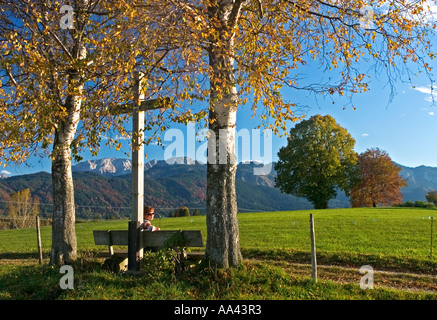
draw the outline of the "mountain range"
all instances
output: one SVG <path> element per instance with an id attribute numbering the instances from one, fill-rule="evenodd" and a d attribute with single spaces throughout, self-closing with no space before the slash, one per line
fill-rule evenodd
<path id="1" fill-rule="evenodd" d="M 117 218 L 130 216 L 131 190 L 131 163 L 130 159 L 110 158 L 99 159 L 81 162 L 73 166 L 73 175 L 75 190 L 76 213 L 78 218 L 86 219 L 93 218 Z M 191 211 L 197 208 L 204 214 L 206 197 L 206 165 L 188 158 L 179 158 L 174 160 L 172 164 L 163 160 L 151 160 L 145 164 L 145 203 L 154 207 L 158 215 L 165 216 L 181 206 L 187 206 Z M 238 163 L 236 178 L 237 199 L 239 212 L 260 211 L 270 211 L 312 209 L 313 205 L 304 199 L 282 193 L 274 187 L 275 172 L 262 176 L 253 174 L 255 168 L 262 165 L 256 162 Z M 0 179 L 0 215 L 4 213 L 11 194 L 29 187 L 33 196 L 37 196 L 40 200 L 41 216 L 50 216 L 52 209 L 52 195 L 51 174 L 46 172 L 15 176 Z M 425 194 L 431 190 L 437 190 L 437 168 L 423 166 L 412 168 L 399 165 L 402 169 L 401 175 L 408 180 L 408 186 L 402 189 L 404 201 L 425 200 Z M 349 198 L 339 191 L 337 198 L 330 201 L 329 207 L 333 208 L 350 207 Z"/>

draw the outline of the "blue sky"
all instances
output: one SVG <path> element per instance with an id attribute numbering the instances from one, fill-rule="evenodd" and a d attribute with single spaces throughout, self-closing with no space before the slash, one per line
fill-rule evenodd
<path id="1" fill-rule="evenodd" d="M 335 104 L 329 99 L 316 98 L 303 92 L 298 93 L 286 94 L 285 98 L 297 103 L 310 106 L 305 111 L 306 119 L 315 114 L 330 115 L 356 139 L 355 151 L 359 153 L 363 152 L 367 149 L 377 147 L 388 152 L 393 161 L 406 166 L 415 167 L 423 165 L 437 167 L 437 106 L 433 104 L 429 78 L 423 75 L 412 77 L 412 83 L 395 82 L 396 95 L 390 100 L 391 87 L 387 84 L 387 78 L 384 71 L 378 74 L 371 74 L 370 85 L 370 91 L 366 93 L 356 94 L 352 100 L 356 110 L 352 109 L 348 99 L 334 96 Z M 27 164 L 11 165 L 5 168 L 0 167 L 0 174 L 16 175 L 32 173 L 43 171 L 51 172 L 51 163 L 48 158 L 30 158 Z M 247 107 L 242 106 L 238 111 L 237 118 L 237 131 L 245 129 L 250 131 L 260 123 L 260 118 L 251 119 L 252 111 Z M 94 158 L 89 152 L 82 153 L 84 160 L 105 158 L 109 157 L 126 158 L 125 152 L 129 152 L 129 142 L 125 141 L 122 149 L 118 151 L 108 148 L 102 144 L 100 153 Z M 156 159 L 160 160 L 164 158 L 164 148 L 154 145 L 146 146 L 147 160 Z M 280 148 L 287 144 L 286 137 L 273 136 L 273 142 L 271 159 L 275 161 Z M 305 69 L 309 81 L 316 81 L 328 76 L 320 70 L 308 65 Z M 437 61 L 433 61 L 431 65 L 433 69 L 432 79 L 437 81 Z M 239 155 L 240 159 L 258 160 L 251 154 L 242 155 L 240 148 Z M 186 131 L 186 127 L 175 125 L 176 128 Z M 187 155 L 187 144 L 185 140 L 185 155 Z M 437 94 L 434 90 L 434 97 L 437 104 Z M 289 129 L 295 125 L 290 122 Z M 196 143 L 197 149 L 202 143 Z M 173 142 L 166 141 L 167 146 Z M 437 7 L 433 11 L 437 12 Z"/>
<path id="2" fill-rule="evenodd" d="M 356 139 L 355 151 L 359 153 L 363 152 L 368 148 L 378 147 L 388 152 L 393 161 L 406 166 L 415 167 L 422 165 L 437 167 L 437 106 L 433 106 L 431 95 L 429 78 L 425 77 L 413 78 L 413 85 L 400 82 L 395 83 L 397 93 L 390 102 L 390 87 L 386 85 L 385 76 L 380 79 L 371 79 L 370 92 L 355 95 L 353 99 L 355 110 L 350 106 L 343 108 L 349 101 L 345 99 L 336 99 L 335 105 L 328 99 L 321 99 L 315 100 L 313 96 L 302 94 L 292 98 L 311 107 L 305 111 L 306 118 L 316 114 L 329 114 Z M 41 158 L 31 158 L 27 165 L 13 166 L 0 169 L 13 175 L 27 174 L 42 171 L 51 172 L 51 165 L 50 160 Z M 250 131 L 260 123 L 259 118 L 251 119 L 251 109 L 243 107 L 238 111 L 237 130 L 246 129 Z M 126 158 L 125 152 L 129 152 L 129 144 L 126 140 L 123 148 L 119 151 L 102 146 L 100 153 L 94 158 L 87 152 L 83 153 L 84 160 L 112 157 Z M 146 149 L 148 160 L 164 158 L 164 148 L 150 144 Z M 286 137 L 273 136 L 272 159 L 277 160 L 276 155 L 280 148 L 286 145 Z M 186 128 L 180 125 L 174 127 L 181 129 L 186 137 Z M 245 155 L 245 159 L 258 160 L 249 155 Z M 168 147 L 175 140 L 165 142 Z M 187 151 L 187 144 L 185 140 L 185 151 Z M 437 65 L 435 61 L 433 66 L 437 69 Z M 239 155 L 241 161 L 242 154 L 240 150 Z M 202 143 L 196 143 L 196 147 Z"/>

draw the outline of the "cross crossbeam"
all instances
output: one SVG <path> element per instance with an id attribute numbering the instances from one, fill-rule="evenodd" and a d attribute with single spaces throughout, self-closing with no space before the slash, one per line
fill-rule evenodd
<path id="1" fill-rule="evenodd" d="M 140 244 L 140 226 L 143 220 L 144 196 L 144 161 L 145 157 L 144 146 L 144 133 L 145 111 L 157 109 L 162 109 L 170 105 L 171 101 L 169 98 L 161 98 L 146 100 L 144 98 L 144 93 L 142 92 L 143 74 L 139 72 L 135 72 L 134 77 L 135 82 L 134 93 L 134 103 L 122 105 L 117 108 L 112 110 L 111 114 L 115 115 L 126 114 L 132 114 L 132 121 L 133 125 L 132 132 L 132 205 L 131 220 L 129 224 L 128 265 L 128 270 L 139 270 L 140 263 L 143 257 L 143 250 Z"/>

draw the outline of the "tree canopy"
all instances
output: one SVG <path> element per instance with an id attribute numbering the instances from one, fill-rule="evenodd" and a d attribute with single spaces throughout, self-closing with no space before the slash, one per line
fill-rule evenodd
<path id="1" fill-rule="evenodd" d="M 28 188 L 17 192 L 11 195 L 11 202 L 7 206 L 8 216 L 11 220 L 12 228 L 26 228 L 34 226 L 35 218 L 39 213 L 39 197 L 32 197 L 30 190 Z"/>
<path id="2" fill-rule="evenodd" d="M 161 72 L 153 72 L 161 55 L 155 50 L 158 44 L 154 32 L 147 32 L 147 21 L 139 22 L 138 13 L 141 9 L 132 5 L 130 1 L 96 1 L 84 0 L 71 2 L 74 20 L 71 29 L 63 27 L 61 23 L 66 13 L 59 10 L 66 1 L 0 1 L 0 75 L 1 79 L 0 96 L 0 155 L 1 163 L 25 161 L 30 155 L 54 156 L 55 132 L 70 121 L 76 124 L 77 129 L 69 144 L 74 159 L 81 160 L 81 151 L 89 150 L 96 155 L 102 141 L 119 149 L 121 140 L 131 136 L 126 127 L 130 114 L 116 111 L 133 101 L 134 69 L 148 73 L 144 100 L 155 98 L 157 90 L 164 96 L 166 92 Z M 80 106 L 74 116 L 68 105 L 74 96 L 80 97 Z M 155 118 L 149 117 L 146 128 L 160 132 L 159 127 L 154 127 Z"/>
<path id="3" fill-rule="evenodd" d="M 403 198 L 400 188 L 407 186 L 407 181 L 399 175 L 401 168 L 392 161 L 387 152 L 374 147 L 359 155 L 360 181 L 357 185 L 352 188 L 351 193 L 351 201 L 352 207 L 366 207 L 389 206 L 401 203 Z"/>
<path id="4" fill-rule="evenodd" d="M 121 146 L 121 140 L 130 136 L 126 124 L 133 108 L 134 90 L 137 81 L 134 77 L 134 71 L 140 71 L 146 75 L 142 92 L 145 100 L 156 98 L 157 90 L 164 96 L 168 91 L 161 73 L 156 66 L 161 57 L 157 49 L 155 30 L 149 27 L 150 21 L 138 18 L 141 8 L 128 1 L 102 1 L 82 0 L 70 1 L 67 6 L 64 1 L 0 1 L 0 164 L 26 161 L 31 155 L 49 156 L 52 161 L 53 201 L 53 222 L 51 263 L 60 264 L 76 259 L 77 251 L 74 226 L 75 218 L 74 188 L 71 171 L 71 160 L 81 160 L 81 151 L 89 150 L 96 155 L 104 136 L 109 135 L 107 143 L 117 149 Z M 163 112 L 148 119 L 147 128 L 159 132 Z M 163 98 L 161 109 L 171 110 Z"/>
<path id="5" fill-rule="evenodd" d="M 437 206 L 437 190 L 433 190 L 428 192 L 427 193 L 425 196 L 426 200 L 431 203 L 432 203 Z"/>
<path id="6" fill-rule="evenodd" d="M 355 141 L 347 131 L 343 128 L 329 115 L 323 116 L 317 115 L 296 125 L 290 132 L 287 146 L 280 149 L 278 155 L 279 159 L 275 166 L 277 173 L 275 180 L 277 187 L 283 192 L 306 198 L 313 203 L 316 209 L 324 209 L 328 207 L 328 201 L 336 196 L 338 189 L 344 190 L 347 195 L 356 179 L 356 166 L 358 158 L 354 150 Z"/>

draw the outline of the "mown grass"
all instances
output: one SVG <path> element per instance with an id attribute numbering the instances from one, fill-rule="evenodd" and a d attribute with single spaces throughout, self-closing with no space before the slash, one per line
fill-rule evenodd
<path id="1" fill-rule="evenodd" d="M 41 227 L 41 233 L 45 264 L 37 265 L 36 235 L 34 229 L 10 230 L 0 230 L 0 299 L 91 299 L 95 300 L 106 299 L 181 299 L 186 300 L 233 299 L 319 299 L 436 299 L 437 295 L 427 291 L 412 292 L 390 288 L 390 284 L 376 285 L 374 290 L 362 290 L 359 285 L 359 266 L 369 265 L 378 270 L 389 270 L 437 274 L 437 248 L 433 248 L 434 256 L 430 258 L 430 221 L 428 217 L 434 215 L 437 211 L 417 208 L 367 208 L 255 213 L 239 214 L 240 239 L 243 254 L 246 259 L 241 267 L 223 271 L 217 271 L 205 266 L 190 271 L 179 277 L 175 276 L 172 265 L 161 255 L 150 257 L 142 275 L 115 274 L 101 269 L 102 260 L 95 257 L 95 253 L 107 249 L 93 244 L 92 229 L 127 229 L 127 221 L 105 221 L 77 223 L 76 228 L 80 259 L 74 264 L 75 276 L 75 290 L 63 290 L 59 288 L 60 270 L 47 265 L 51 241 L 51 227 Z M 310 263 L 309 212 L 315 215 L 317 255 L 319 265 L 333 265 L 355 267 L 358 280 L 342 281 L 340 276 L 322 279 L 317 283 L 312 282 L 310 269 L 299 273 L 293 263 Z M 206 239 L 206 229 L 205 216 L 184 218 L 156 219 L 153 223 L 163 229 L 201 229 Z M 393 285 L 398 280 L 392 279 Z M 431 287 L 425 283 L 423 287 Z"/>
<path id="2" fill-rule="evenodd" d="M 102 270 L 99 262 L 87 259 L 85 263 L 80 260 L 73 265 L 75 273 L 73 290 L 62 290 L 59 285 L 60 274 L 58 268 L 45 265 L 10 266 L 1 272 L 0 279 L 0 299 L 34 299 L 83 300 L 394 300 L 437 300 L 437 294 L 426 292 L 410 292 L 406 290 L 396 290 L 377 286 L 372 290 L 362 290 L 359 285 L 359 281 L 347 283 L 339 283 L 335 281 L 325 280 L 314 283 L 309 275 L 294 272 L 283 266 L 268 262 L 245 260 L 241 267 L 227 270 L 214 270 L 207 267 L 190 270 L 179 277 L 175 276 L 171 268 L 156 267 L 140 275 L 120 274 Z"/>

